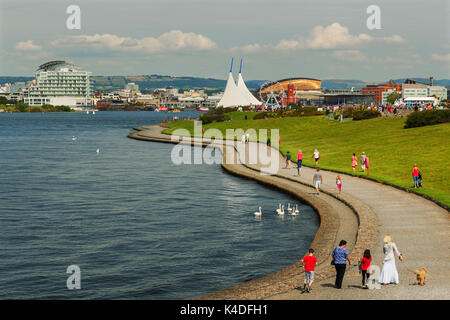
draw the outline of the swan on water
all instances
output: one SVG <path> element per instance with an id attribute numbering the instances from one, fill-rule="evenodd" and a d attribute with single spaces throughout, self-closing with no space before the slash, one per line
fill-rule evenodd
<path id="1" fill-rule="evenodd" d="M 261 207 L 259 207 L 259 211 L 255 212 L 254 213 L 255 216 L 261 216 L 262 214 Z"/>
<path id="2" fill-rule="evenodd" d="M 280 215 L 284 215 L 285 211 L 284 213 L 284 204 L 283 206 L 282 204 L 281 209 L 277 209 L 277 214 Z"/>
<path id="3" fill-rule="evenodd" d="M 288 209 L 287 207 L 288 213 L 292 213 L 293 209 L 293 208 L 290 207 L 290 203 L 288 203 Z"/>
<path id="4" fill-rule="evenodd" d="M 100 152 L 100 151 L 97 147 L 96 153 L 99 154 Z"/>
<path id="5" fill-rule="evenodd" d="M 281 214 L 281 208 L 282 206 L 280 202 L 279 205 L 277 209 L 276 208 L 276 213 L 279 214 Z"/>
<path id="6" fill-rule="evenodd" d="M 294 215 L 298 215 L 299 213 L 298 204 L 296 204 L 295 209 L 292 214 Z"/>
<path id="7" fill-rule="evenodd" d="M 78 139 L 76 136 L 72 136 L 72 140 L 74 141 Z"/>

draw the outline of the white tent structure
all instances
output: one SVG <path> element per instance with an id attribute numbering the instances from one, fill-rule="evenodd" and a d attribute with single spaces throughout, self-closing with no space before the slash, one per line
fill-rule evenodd
<path id="1" fill-rule="evenodd" d="M 236 85 L 232 74 L 233 60 L 232 58 L 230 71 L 227 82 L 225 90 L 223 95 L 217 106 L 219 107 L 221 106 L 225 108 L 230 107 L 244 106 L 248 106 L 252 104 L 249 100 L 241 91 Z"/>
<path id="2" fill-rule="evenodd" d="M 244 81 L 241 73 L 242 69 L 242 58 L 240 64 L 240 69 L 239 71 L 237 88 L 241 91 L 242 94 L 247 100 L 251 105 L 261 105 L 261 103 L 249 90 L 246 85 Z"/>

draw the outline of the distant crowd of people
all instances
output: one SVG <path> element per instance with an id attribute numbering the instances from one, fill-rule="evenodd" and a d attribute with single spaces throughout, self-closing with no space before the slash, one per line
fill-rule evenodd
<path id="1" fill-rule="evenodd" d="M 367 176 L 369 176 L 369 172 L 370 164 L 369 157 L 363 151 L 359 159 L 354 152 L 351 158 L 351 166 L 353 171 L 353 175 L 356 175 L 356 170 L 359 162 L 361 168 L 361 172 L 366 173 Z M 319 195 L 320 187 L 323 182 L 323 178 L 319 168 L 320 152 L 316 149 L 315 149 L 312 156 L 314 160 L 316 171 L 313 176 L 313 184 L 316 189 L 316 191 Z M 422 187 L 422 173 L 415 163 L 412 170 L 413 182 L 413 187 L 416 188 Z M 303 154 L 302 150 L 298 150 L 297 157 L 297 175 L 300 176 L 302 172 Z M 343 181 L 342 177 L 338 174 L 336 178 L 337 194 L 340 195 L 342 190 L 342 185 Z M 289 168 L 292 161 L 290 152 L 288 150 L 286 154 L 286 158 L 285 169 Z M 270 140 L 269 138 L 267 144 L 270 145 Z"/>

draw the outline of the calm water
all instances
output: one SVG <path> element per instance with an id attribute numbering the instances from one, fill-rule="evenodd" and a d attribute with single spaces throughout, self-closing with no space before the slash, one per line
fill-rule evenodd
<path id="1" fill-rule="evenodd" d="M 310 207 L 302 206 L 303 215 L 281 219 L 274 213 L 278 203 L 296 202 L 292 198 L 251 181 L 228 175 L 217 165 L 173 165 L 170 160 L 171 145 L 128 139 L 127 134 L 133 131 L 132 127 L 160 122 L 169 114 L 149 112 L 99 112 L 95 115 L 77 114 L 0 114 L 0 298 L 65 299 L 185 299 L 205 294 L 237 284 L 251 278 L 264 276 L 296 261 L 307 249 L 318 227 L 318 218 Z M 74 264 L 81 268 L 81 290 L 68 290 L 66 268 Z M 253 215 L 259 205 L 263 207 L 263 217 L 259 222 Z M 197 114 L 185 112 L 181 116 Z M 72 136 L 77 136 L 78 140 L 72 142 Z"/>

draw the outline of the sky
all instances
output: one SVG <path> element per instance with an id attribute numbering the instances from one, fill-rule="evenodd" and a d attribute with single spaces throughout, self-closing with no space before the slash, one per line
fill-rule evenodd
<path id="1" fill-rule="evenodd" d="M 244 59 L 243 76 L 249 80 L 274 80 L 291 77 L 307 77 L 319 79 L 354 79 L 374 82 L 407 77 L 433 77 L 437 79 L 450 78 L 450 0 L 370 0 L 130 0 L 126 1 L 108 0 L 0 0 L 0 76 L 33 76 L 39 65 L 52 60 L 70 61 L 95 75 L 131 75 L 154 74 L 207 77 L 227 79 L 231 58 L 235 60 L 234 71 L 238 71 L 240 58 Z M 80 29 L 68 29 L 67 20 L 74 22 L 72 12 L 66 13 L 71 4 L 80 7 Z M 379 7 L 379 16 L 367 9 L 372 5 Z"/>

